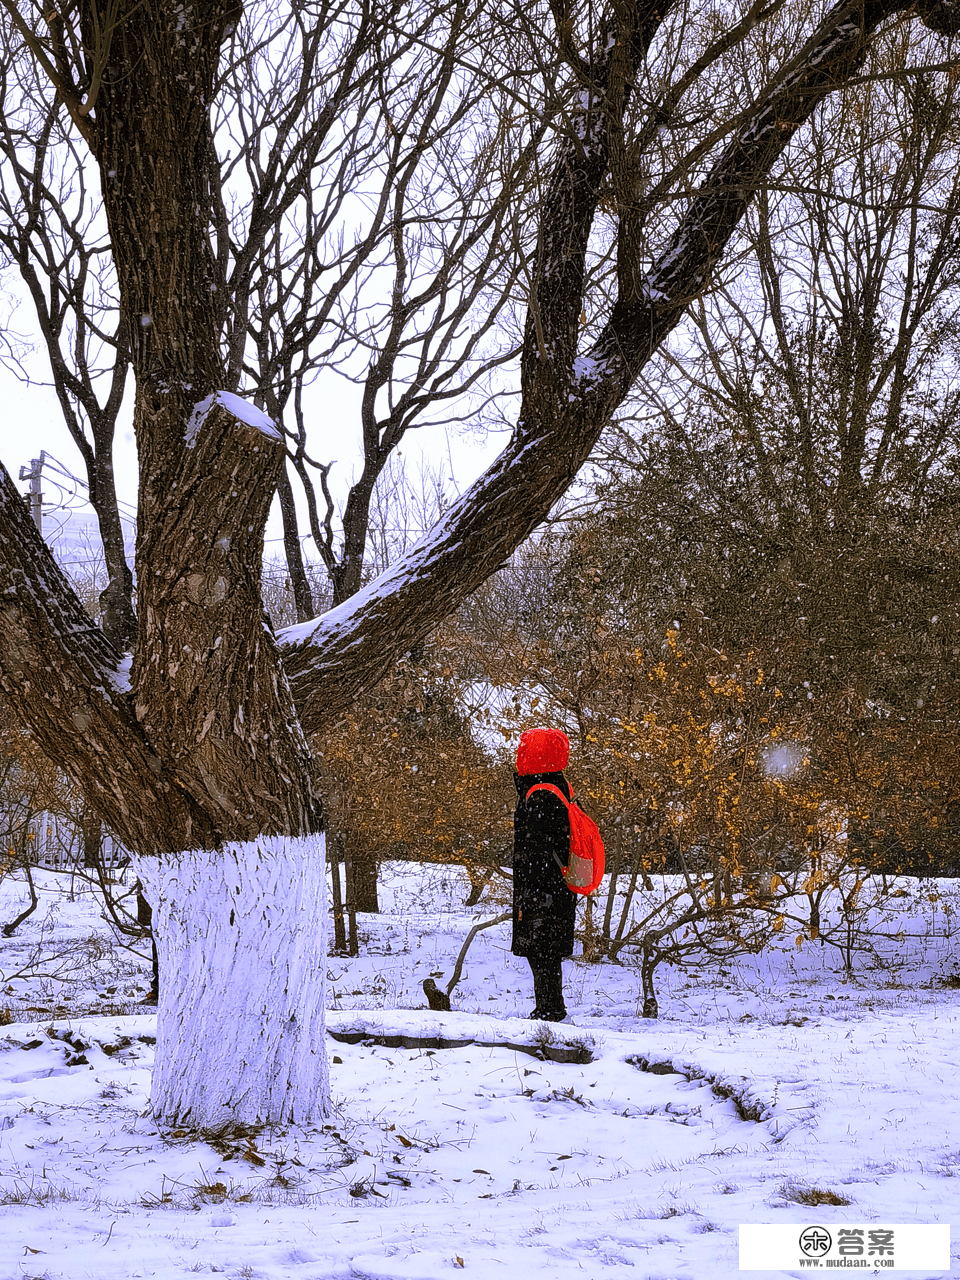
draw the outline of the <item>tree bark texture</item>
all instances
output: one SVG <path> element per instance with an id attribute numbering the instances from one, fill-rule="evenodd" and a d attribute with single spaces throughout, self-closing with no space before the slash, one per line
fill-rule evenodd
<path id="1" fill-rule="evenodd" d="M 21 497 L 6 472 L 0 468 L 0 687 L 40 747 L 68 773 L 93 809 L 132 848 L 156 849 L 151 830 L 210 831 L 201 809 L 178 783 L 174 774 L 149 743 L 131 711 L 120 668 L 121 655 L 92 622 L 32 522 Z"/>
<path id="2" fill-rule="evenodd" d="M 135 853 L 161 853 L 271 833 L 305 834 L 317 825 L 306 747 L 259 597 L 262 536 L 272 479 L 266 456 L 279 466 L 280 441 L 214 403 L 194 417 L 195 445 L 181 452 L 182 467 L 168 482 L 177 502 L 154 527 L 162 549 L 140 569 L 140 641 L 134 666 L 134 693 L 128 692 L 119 654 L 89 618 L 28 516 L 21 497 L 5 472 L 0 477 L 0 599 L 0 685 L 42 748 L 65 770 L 113 832 Z"/>
<path id="3" fill-rule="evenodd" d="M 108 583 L 101 595 L 102 628 L 111 641 L 119 650 L 132 650 L 136 641 L 136 618 L 133 606 L 133 576 L 128 563 L 122 523 L 117 502 L 112 457 L 113 429 L 111 424 L 109 432 L 94 431 L 95 437 L 99 436 L 96 454 L 88 464 L 88 473 L 91 477 L 90 500 L 97 513 Z"/>
<path id="4" fill-rule="evenodd" d="M 252 423 L 234 416 L 232 396 L 200 402 L 188 419 L 176 465 L 166 471 L 166 504 L 154 511 L 147 531 L 140 536 L 139 641 L 132 669 L 135 713 L 149 739 L 213 822 L 212 845 L 228 840 L 251 840 L 261 833 L 306 834 L 314 825 L 307 747 L 279 661 L 276 643 L 262 611 L 261 578 L 264 527 L 283 459 L 283 441 L 265 417 L 248 406 L 237 407 Z M 189 846 L 192 832 L 178 832 L 174 848 Z"/>
<path id="5" fill-rule="evenodd" d="M 144 810 L 114 831 L 140 853 L 218 846 L 224 841 L 247 841 L 262 833 L 306 834 L 316 826 L 306 746 L 261 603 L 263 530 L 283 462 L 283 440 L 264 418 L 241 404 L 239 417 L 217 397 L 225 378 L 222 337 L 224 291 L 210 239 L 209 114 L 224 28 L 237 14 L 237 4 L 213 0 L 189 6 L 165 0 L 133 0 L 121 6 L 107 46 L 96 25 L 97 5 L 80 5 L 88 58 L 105 58 L 94 110 L 94 144 L 120 288 L 121 318 L 136 380 L 135 425 L 140 471 L 137 550 L 138 630 L 132 673 L 133 709 L 143 734 L 190 801 L 190 812 L 172 823 L 157 822 Z"/>
<path id="6" fill-rule="evenodd" d="M 362 853 L 351 856 L 349 867 L 348 900 L 351 909 L 355 912 L 378 914 L 380 910 L 378 896 L 378 865 L 375 859 Z"/>
<path id="7" fill-rule="evenodd" d="M 94 106 L 94 145 L 120 293 L 120 328 L 127 338 L 136 384 L 134 424 L 139 458 L 138 564 L 154 555 L 157 536 L 169 536 L 170 478 L 183 468 L 184 428 L 196 404 L 226 385 L 222 337 L 225 294 L 211 243 L 211 193 L 209 188 L 210 110 L 225 23 L 236 16 L 238 5 L 215 0 L 186 5 L 164 0 L 128 0 L 120 5 L 107 47 L 98 32 L 99 4 L 92 0 L 79 6 L 88 61 L 99 48 L 106 61 Z M 144 591 L 143 575 L 138 572 L 138 592 Z"/>
<path id="8" fill-rule="evenodd" d="M 282 519 L 285 558 L 298 622 L 304 622 L 314 617 L 316 612 L 311 587 L 307 576 L 297 522 L 293 489 L 285 467 L 282 467 L 278 482 L 278 494 Z"/>

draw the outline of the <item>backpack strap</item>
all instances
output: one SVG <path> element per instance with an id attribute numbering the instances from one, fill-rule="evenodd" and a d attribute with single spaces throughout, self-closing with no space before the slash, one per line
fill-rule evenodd
<path id="1" fill-rule="evenodd" d="M 558 797 L 569 810 L 571 804 L 564 795 L 562 791 L 556 785 L 548 783 L 535 784 L 526 794 L 525 800 L 529 798 L 535 791 L 547 791 Z"/>
<path id="2" fill-rule="evenodd" d="M 568 813 L 568 822 L 571 804 L 556 785 L 547 783 L 539 783 L 529 789 L 524 798 L 524 804 L 535 791 L 547 791 L 562 801 Z M 552 855 L 562 873 L 566 876 L 568 867 L 554 851 Z M 571 796 L 573 790 L 571 786 Z"/>

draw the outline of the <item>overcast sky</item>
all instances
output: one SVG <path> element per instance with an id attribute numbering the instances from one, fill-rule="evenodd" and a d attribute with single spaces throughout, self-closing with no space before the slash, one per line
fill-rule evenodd
<path id="1" fill-rule="evenodd" d="M 0 459 L 23 492 L 29 484 L 19 481 L 20 470 L 44 450 L 75 476 L 85 480 L 84 463 L 64 424 L 59 404 L 52 388 L 37 384 L 26 385 L 7 369 L 0 367 Z M 462 490 L 471 484 L 505 444 L 505 435 L 471 433 L 426 426 L 411 432 L 400 452 L 416 477 L 422 462 L 442 470 L 447 478 L 452 474 L 453 487 Z M 320 461 L 337 460 L 331 472 L 331 487 L 338 502 L 344 499 L 352 471 L 360 464 L 359 442 L 352 440 L 348 425 L 357 420 L 348 393 L 332 401 L 325 391 L 323 422 L 311 442 L 312 455 Z M 137 483 L 136 458 L 132 427 L 132 375 L 128 385 L 127 404 L 117 432 L 114 451 L 118 493 L 124 516 L 135 508 Z M 44 471 L 43 485 L 46 532 L 56 527 L 51 507 L 60 501 L 77 510 L 82 505 L 70 495 L 74 486 L 52 468 Z M 282 534 L 278 506 L 275 500 L 267 531 L 267 553 L 282 554 Z M 308 559 L 319 559 L 310 538 L 304 544 Z M 36 356 L 37 377 L 44 377 L 42 357 Z M 305 532 L 308 525 L 304 517 L 300 526 Z M 58 491 L 54 480 L 65 486 Z"/>

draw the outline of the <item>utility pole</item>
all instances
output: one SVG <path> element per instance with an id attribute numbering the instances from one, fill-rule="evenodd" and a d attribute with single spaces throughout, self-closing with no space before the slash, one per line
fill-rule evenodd
<path id="1" fill-rule="evenodd" d="M 30 488 L 28 496 L 30 511 L 37 529 L 42 535 L 42 505 L 41 474 L 45 459 L 45 451 L 41 451 L 39 458 L 32 459 L 29 468 L 21 467 L 19 474 L 19 480 L 30 480 Z"/>

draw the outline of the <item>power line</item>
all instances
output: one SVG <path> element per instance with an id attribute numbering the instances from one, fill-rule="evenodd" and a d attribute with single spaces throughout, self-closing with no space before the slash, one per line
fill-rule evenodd
<path id="1" fill-rule="evenodd" d="M 81 478 L 74 475 L 57 459 L 46 453 L 46 465 L 51 466 L 76 485 L 82 486 L 89 493 L 89 484 Z M 117 502 L 118 508 L 126 508 L 128 513 L 127 518 L 136 522 L 136 509 L 130 504 L 118 498 Z"/>

